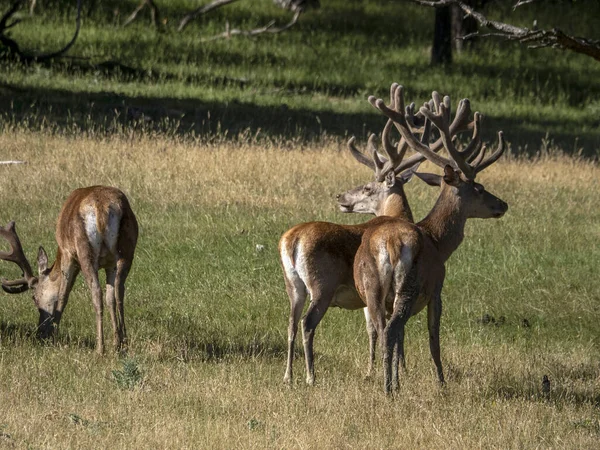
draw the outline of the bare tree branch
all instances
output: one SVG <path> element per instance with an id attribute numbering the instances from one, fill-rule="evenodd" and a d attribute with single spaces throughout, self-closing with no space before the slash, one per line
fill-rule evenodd
<path id="1" fill-rule="evenodd" d="M 536 2 L 538 0 L 518 0 L 516 4 L 513 6 L 513 10 L 517 10 L 515 9 L 517 8 L 524 5 Z"/>
<path id="2" fill-rule="evenodd" d="M 465 36 L 461 39 L 467 39 L 476 36 L 497 36 L 509 40 L 514 40 L 527 45 L 530 48 L 539 48 L 550 47 L 568 50 L 588 56 L 600 62 L 600 41 L 593 40 L 585 38 L 571 36 L 566 34 L 557 28 L 550 30 L 532 30 L 497 21 L 489 20 L 485 16 L 459 0 L 441 0 L 437 1 L 421 0 L 412 0 L 414 3 L 437 8 L 455 5 L 459 7 L 467 16 L 472 16 L 480 25 L 495 31 L 496 32 L 484 35 L 475 33 Z"/>
<path id="3" fill-rule="evenodd" d="M 269 33 L 273 34 L 282 32 L 290 28 L 295 24 L 296 24 L 301 13 L 301 11 L 296 11 L 291 21 L 280 27 L 274 27 L 276 21 L 271 21 L 265 26 L 249 30 L 231 29 L 229 27 L 229 23 L 226 24 L 226 29 L 223 33 L 207 38 L 202 39 L 201 42 L 207 42 L 216 40 L 229 38 L 236 35 L 247 36 L 254 36 L 265 33 Z"/>
<path id="4" fill-rule="evenodd" d="M 199 16 L 205 14 L 214 9 L 216 9 L 234 2 L 239 0 L 215 0 L 208 4 L 198 8 L 185 16 L 180 22 L 178 29 L 178 31 L 182 31 L 190 22 Z"/>
<path id="5" fill-rule="evenodd" d="M 21 50 L 16 41 L 6 35 L 5 31 L 20 22 L 20 18 L 7 25 L 8 20 L 17 12 L 24 2 L 23 0 L 17 0 L 5 14 L 0 19 L 0 43 L 7 47 L 10 54 L 17 57 L 22 63 L 43 62 L 60 57 L 69 51 L 77 39 L 80 30 L 81 20 L 81 12 L 82 0 L 77 0 L 77 7 L 76 28 L 73 37 L 64 47 L 57 51 L 49 53 L 37 55 L 33 54 L 29 54 Z"/>
<path id="6" fill-rule="evenodd" d="M 126 20 L 123 24 L 123 27 L 127 26 L 133 22 L 137 17 L 138 14 L 144 9 L 146 5 L 150 8 L 151 14 L 151 20 L 153 25 L 158 28 L 160 24 L 160 17 L 158 8 L 153 0 L 142 0 L 138 6 Z"/>

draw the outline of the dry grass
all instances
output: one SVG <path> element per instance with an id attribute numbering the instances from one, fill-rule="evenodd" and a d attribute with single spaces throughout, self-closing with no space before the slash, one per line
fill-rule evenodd
<path id="1" fill-rule="evenodd" d="M 330 142 L 299 150 L 288 143 L 250 144 L 180 142 L 155 136 L 124 136 L 99 139 L 13 131 L 0 135 L 2 158 L 26 158 L 27 166 L 2 167 L 0 223 L 14 218 L 29 255 L 38 242 L 52 248 L 52 228 L 62 200 L 76 187 L 100 183 L 119 186 L 128 194 L 142 226 L 142 235 L 126 303 L 132 356 L 143 372 L 143 381 L 132 390 L 120 390 L 111 375 L 122 366 L 115 356 L 96 357 L 93 352 L 92 310 L 86 288 L 77 284 L 56 345 L 43 346 L 31 337 L 37 316 L 28 297 L 3 297 L 0 314 L 0 448 L 596 448 L 600 437 L 600 375 L 597 324 L 600 319 L 597 274 L 598 263 L 600 168 L 595 164 L 559 156 L 532 161 L 506 160 L 485 171 L 481 181 L 510 204 L 509 214 L 500 221 L 480 221 L 468 226 L 466 242 L 449 263 L 441 350 L 449 381 L 443 390 L 435 384 L 423 317 L 412 318 L 408 331 L 407 353 L 409 370 L 395 399 L 384 398 L 379 380 L 363 381 L 367 351 L 361 313 L 330 311 L 319 328 L 316 340 L 318 386 L 306 388 L 300 353 L 291 389 L 282 384 L 288 308 L 275 251 L 279 233 L 298 221 L 320 219 L 349 222 L 365 219 L 337 214 L 332 195 L 367 180 L 371 174 L 354 162 L 340 143 Z M 436 192 L 412 182 L 407 191 L 419 218 L 431 207 Z M 483 325 L 476 320 L 483 312 L 506 316 L 505 326 Z M 549 374 L 553 389 L 548 397 L 540 391 L 542 374 Z M 256 253 L 256 243 L 265 244 L 266 252 Z M 530 327 L 521 326 L 522 317 L 529 319 Z"/>

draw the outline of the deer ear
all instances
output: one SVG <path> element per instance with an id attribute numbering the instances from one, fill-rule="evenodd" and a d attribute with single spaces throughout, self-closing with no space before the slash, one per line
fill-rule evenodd
<path id="1" fill-rule="evenodd" d="M 43 247 L 41 246 L 40 245 L 38 252 L 37 260 L 38 264 L 38 272 L 40 275 L 46 271 L 48 266 L 48 257 Z"/>
<path id="2" fill-rule="evenodd" d="M 431 186 L 441 186 L 442 177 L 439 175 L 435 174 L 418 172 L 414 172 L 415 175 L 426 183 Z"/>
<path id="3" fill-rule="evenodd" d="M 394 186 L 396 182 L 396 175 L 394 171 L 393 170 L 389 170 L 391 171 L 388 171 L 385 177 L 385 183 L 387 188 L 390 188 Z"/>
<path id="4" fill-rule="evenodd" d="M 400 175 L 399 175 L 404 184 L 408 183 L 416 172 L 421 163 L 421 161 L 414 165 L 410 168 L 401 172 Z"/>
<path id="5" fill-rule="evenodd" d="M 460 176 L 458 172 L 453 169 L 450 165 L 446 165 L 444 168 L 444 174 L 443 178 L 445 182 L 449 185 L 454 186 L 456 186 L 460 180 Z"/>

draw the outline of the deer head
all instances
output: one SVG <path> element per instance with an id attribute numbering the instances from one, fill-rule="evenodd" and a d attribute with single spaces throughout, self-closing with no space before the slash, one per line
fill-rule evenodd
<path id="1" fill-rule="evenodd" d="M 497 149 L 486 158 L 486 148 L 481 144 L 480 133 L 481 114 L 476 112 L 472 123 L 473 133 L 471 141 L 464 150 L 458 152 L 452 140 L 453 134 L 452 129 L 456 122 L 450 123 L 450 98 L 446 95 L 442 100 L 438 92 L 433 92 L 431 102 L 418 111 L 435 126 L 441 135 L 439 140 L 451 158 L 446 158 L 438 154 L 429 146 L 417 138 L 411 129 L 407 116 L 398 112 L 404 109 L 403 86 L 393 85 L 393 98 L 392 107 L 386 106 L 383 100 L 369 97 L 370 103 L 390 118 L 410 147 L 444 170 L 444 175 L 417 173 L 417 176 L 431 185 L 442 186 L 442 191 L 439 199 L 449 206 L 460 201 L 460 210 L 465 218 L 499 218 L 509 209 L 506 203 L 487 191 L 480 183 L 475 182 L 476 175 L 499 159 L 505 148 L 505 144 L 502 131 L 498 133 L 499 143 Z M 458 104 L 457 117 L 461 116 L 468 107 L 469 101 L 465 99 Z"/>
<path id="2" fill-rule="evenodd" d="M 0 235 L 6 239 L 12 249 L 8 252 L 0 252 L 0 259 L 16 263 L 21 269 L 23 273 L 22 278 L 14 280 L 1 280 L 2 289 L 9 294 L 15 294 L 24 292 L 30 289 L 34 290 L 33 300 L 40 313 L 38 328 L 40 336 L 44 338 L 50 336 L 52 329 L 52 320 L 58 297 L 60 286 L 59 280 L 52 280 L 49 276 L 51 270 L 48 266 L 48 257 L 42 246 L 38 250 L 38 277 L 34 276 L 29 262 L 25 256 L 20 240 L 16 232 L 15 222 L 11 221 L 6 227 L 0 227 Z"/>

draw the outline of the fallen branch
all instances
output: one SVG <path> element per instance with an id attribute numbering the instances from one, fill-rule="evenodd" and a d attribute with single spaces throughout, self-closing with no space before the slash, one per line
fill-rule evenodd
<path id="1" fill-rule="evenodd" d="M 160 16 L 158 8 L 153 0 L 142 0 L 141 2 L 131 15 L 127 18 L 123 24 L 123 27 L 127 26 L 133 22 L 137 17 L 138 14 L 144 9 L 146 5 L 150 8 L 152 24 L 157 28 L 159 27 L 160 23 Z"/>
<path id="2" fill-rule="evenodd" d="M 509 40 L 517 41 L 533 49 L 549 47 L 568 50 L 588 56 L 600 62 L 600 41 L 579 37 L 570 36 L 557 28 L 550 30 L 530 30 L 530 29 L 488 19 L 483 15 L 464 3 L 458 0 L 441 0 L 437 1 L 419 0 L 412 0 L 414 3 L 437 8 L 455 5 L 459 7 L 466 15 L 471 17 L 477 21 L 480 25 L 495 31 L 495 33 L 484 34 L 472 33 L 461 38 L 462 39 L 468 39 L 478 36 L 482 37 L 493 36 L 500 37 Z"/>
<path id="3" fill-rule="evenodd" d="M 226 29 L 223 33 L 207 38 L 201 39 L 201 42 L 207 42 L 222 39 L 226 39 L 236 35 L 247 36 L 254 36 L 265 33 L 269 33 L 274 34 L 282 32 L 290 28 L 296 24 L 301 13 L 300 11 L 296 11 L 291 21 L 285 25 L 280 27 L 274 27 L 275 23 L 274 19 L 265 26 L 249 30 L 233 29 L 229 29 L 229 22 L 226 22 Z"/>
<path id="4" fill-rule="evenodd" d="M 20 164 L 24 164 L 28 163 L 26 161 L 14 160 L 8 160 L 6 161 L 0 161 L 0 165 L 9 165 Z"/>
<path id="5" fill-rule="evenodd" d="M 212 10 L 225 6 L 239 0 L 215 0 L 208 4 L 198 8 L 185 16 L 180 22 L 178 27 L 178 31 L 182 31 L 190 22 L 199 16 L 207 13 Z"/>

